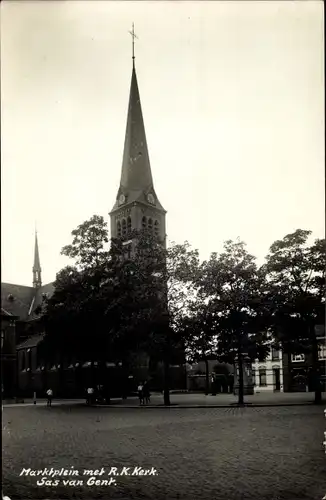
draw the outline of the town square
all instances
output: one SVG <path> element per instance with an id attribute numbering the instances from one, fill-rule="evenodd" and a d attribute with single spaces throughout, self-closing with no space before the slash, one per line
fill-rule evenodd
<path id="1" fill-rule="evenodd" d="M 91 499 L 197 499 L 236 500 L 240 499 L 307 500 L 322 499 L 325 493 L 325 456 L 323 448 L 323 434 L 326 427 L 322 408 L 312 405 L 290 406 L 207 408 L 124 408 L 88 408 L 82 402 L 78 405 L 59 404 L 50 409 L 45 406 L 7 407 L 3 409 L 3 494 L 10 494 L 10 499 Z M 115 479 L 112 485 L 95 486 L 95 481 Z M 44 476 L 21 473 L 25 468 L 40 471 Z M 138 475 L 141 468 L 153 472 L 145 475 Z M 74 480 L 71 486 L 63 486 L 63 480 Z M 51 468 L 57 471 L 56 477 L 50 474 Z M 83 486 L 74 485 L 82 478 Z M 78 476 L 72 475 L 72 470 L 80 472 Z M 98 474 L 91 476 L 92 471 Z"/>

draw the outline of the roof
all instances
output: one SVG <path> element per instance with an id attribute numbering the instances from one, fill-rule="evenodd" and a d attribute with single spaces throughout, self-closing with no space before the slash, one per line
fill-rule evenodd
<path id="1" fill-rule="evenodd" d="M 8 316 L 8 317 L 12 317 L 13 315 L 1 307 L 1 315 Z"/>
<path id="2" fill-rule="evenodd" d="M 28 339 L 17 345 L 16 349 L 25 349 L 35 347 L 41 342 L 43 341 L 45 335 L 43 334 L 36 334 L 32 336 L 28 338 Z"/>
<path id="3" fill-rule="evenodd" d="M 8 313 L 19 317 L 20 320 L 25 320 L 28 318 L 28 314 L 32 299 L 35 294 L 35 289 L 32 287 L 6 283 L 1 283 L 1 307 Z"/>
<path id="4" fill-rule="evenodd" d="M 34 319 L 38 316 L 35 315 L 35 311 L 37 307 L 41 305 L 43 300 L 44 295 L 45 293 L 49 299 L 53 294 L 54 292 L 54 287 L 53 283 L 49 283 L 37 289 L 36 288 L 36 293 L 34 296 L 34 300 L 30 314 L 28 319 Z"/>
<path id="5" fill-rule="evenodd" d="M 49 297 L 53 295 L 54 289 L 53 283 L 49 283 L 39 288 L 30 287 L 21 285 L 5 283 L 1 283 L 1 308 L 7 313 L 18 317 L 22 321 L 26 321 L 32 317 L 35 310 L 42 302 L 43 293 L 47 293 Z"/>
<path id="6" fill-rule="evenodd" d="M 130 90 L 129 103 L 122 165 L 120 185 L 116 202 L 112 210 L 112 212 L 119 208 L 119 204 L 118 200 L 121 194 L 125 196 L 127 204 L 139 201 L 148 205 L 147 196 L 150 193 L 154 195 L 155 203 L 156 208 L 165 212 L 162 206 L 158 200 L 154 190 L 150 163 L 143 118 L 139 92 L 135 67 L 133 65 Z"/>

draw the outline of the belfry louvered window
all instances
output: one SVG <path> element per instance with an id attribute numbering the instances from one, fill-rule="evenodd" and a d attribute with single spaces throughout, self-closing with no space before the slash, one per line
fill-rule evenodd
<path id="1" fill-rule="evenodd" d="M 145 229 L 146 229 L 147 225 L 147 221 L 145 216 L 143 217 L 142 218 L 142 228 Z"/>
<path id="2" fill-rule="evenodd" d="M 158 236 L 159 234 L 159 223 L 156 219 L 155 221 L 154 226 L 154 232 L 155 236 Z"/>
<path id="3" fill-rule="evenodd" d="M 150 217 L 148 220 L 148 228 L 151 232 L 153 229 L 153 221 Z"/>
<path id="4" fill-rule="evenodd" d="M 123 219 L 122 222 L 122 236 L 125 236 L 127 232 L 127 226 L 126 219 Z"/>
<path id="5" fill-rule="evenodd" d="M 130 215 L 127 219 L 127 232 L 130 233 L 132 228 L 131 223 L 131 218 Z"/>
<path id="6" fill-rule="evenodd" d="M 117 223 L 117 236 L 120 237 L 122 236 L 121 226 L 121 222 L 119 220 Z"/>

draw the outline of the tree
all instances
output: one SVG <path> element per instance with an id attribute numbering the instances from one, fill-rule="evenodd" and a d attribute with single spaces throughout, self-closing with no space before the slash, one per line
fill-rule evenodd
<path id="1" fill-rule="evenodd" d="M 311 245 L 307 244 L 312 231 L 298 229 L 293 233 L 287 235 L 281 240 L 274 242 L 267 257 L 266 269 L 271 293 L 271 314 L 276 337 L 280 342 L 290 359 L 292 354 L 298 352 L 311 352 L 313 378 L 316 404 L 321 403 L 320 369 L 318 359 L 318 344 L 315 325 L 324 324 L 325 302 L 325 280 L 326 258 L 325 240 L 318 239 Z"/>
<path id="2" fill-rule="evenodd" d="M 209 360 L 216 359 L 217 357 L 217 338 L 213 315 L 210 314 L 204 303 L 200 304 L 199 297 L 190 307 L 191 315 L 184 317 L 182 322 L 183 334 L 187 358 L 191 363 L 201 361 L 205 361 L 205 390 L 206 396 L 209 392 Z"/>
<path id="3" fill-rule="evenodd" d="M 153 362 L 162 362 L 164 369 L 164 405 L 170 405 L 170 365 L 175 361 L 184 362 L 182 337 L 180 328 L 181 318 L 186 314 L 188 305 L 193 298 L 193 284 L 196 271 L 198 267 L 198 252 L 191 249 L 189 244 L 178 245 L 174 244 L 166 250 L 159 242 L 156 237 L 147 231 L 134 232 L 130 235 L 133 242 L 132 252 L 123 252 L 123 242 L 115 240 L 113 250 L 121 267 L 121 277 L 126 276 L 126 281 L 120 279 L 118 284 L 119 290 L 116 294 L 115 302 L 110 305 L 111 312 L 117 308 L 120 312 L 121 321 L 116 334 L 122 339 L 122 345 L 129 345 L 129 338 L 139 348 L 145 349 Z"/>
<path id="4" fill-rule="evenodd" d="M 97 361 L 104 367 L 109 350 L 111 357 L 122 362 L 126 373 L 131 353 L 142 350 L 146 351 L 152 359 L 164 362 L 164 402 L 169 405 L 169 376 L 170 366 L 178 354 L 183 352 L 181 338 L 178 332 L 178 324 L 187 307 L 194 273 L 198 264 L 198 252 L 191 250 L 189 244 L 172 245 L 167 251 L 155 236 L 146 231 L 131 231 L 128 235 L 128 239 L 113 239 L 110 250 L 106 251 L 105 246 L 108 240 L 106 226 L 102 217 L 94 216 L 72 232 L 73 243 L 63 248 L 62 253 L 74 259 L 76 263 L 75 267 L 69 266 L 58 274 L 52 298 L 48 302 L 44 317 L 47 327 L 49 344 L 77 346 L 80 355 L 91 356 L 92 362 Z M 60 334 L 54 333 L 60 330 Z"/>
<path id="5" fill-rule="evenodd" d="M 90 219 L 79 225 L 76 229 L 72 231 L 73 240 L 72 244 L 64 247 L 61 252 L 62 254 L 76 260 L 76 267 L 80 269 L 93 268 L 98 268 L 101 264 L 105 264 L 109 255 L 108 249 L 104 249 L 108 243 L 108 235 L 107 224 L 102 216 L 94 215 Z"/>
<path id="6" fill-rule="evenodd" d="M 55 290 L 51 298 L 45 301 L 41 319 L 46 331 L 45 344 L 49 353 L 57 352 L 62 353 L 66 356 L 73 356 L 79 359 L 91 360 L 91 370 L 93 378 L 95 361 L 102 360 L 107 355 L 111 340 L 107 334 L 106 318 L 103 312 L 103 300 L 98 300 L 103 282 L 112 271 L 112 263 L 109 257 L 109 253 L 105 248 L 108 241 L 107 228 L 103 218 L 95 215 L 72 232 L 73 242 L 62 249 L 62 253 L 75 260 L 75 266 L 68 266 L 58 273 L 54 284 Z M 112 297 L 108 295 L 108 287 L 106 301 L 110 301 Z"/>
<path id="7" fill-rule="evenodd" d="M 269 340 L 267 332 L 267 312 L 264 297 L 266 292 L 265 285 L 265 277 L 263 271 L 257 269 L 254 257 L 248 253 L 242 241 L 233 242 L 229 240 L 224 245 L 224 250 L 219 256 L 213 252 L 209 261 L 203 263 L 201 267 L 200 288 L 200 295 L 205 304 L 217 337 L 217 351 L 219 360 L 237 365 L 239 369 L 239 395 L 238 404 L 244 404 L 243 358 L 247 353 L 251 359 L 257 358 L 264 359 L 269 348 Z"/>

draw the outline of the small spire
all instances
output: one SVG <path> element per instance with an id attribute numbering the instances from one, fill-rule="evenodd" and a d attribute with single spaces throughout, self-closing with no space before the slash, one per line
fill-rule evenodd
<path id="1" fill-rule="evenodd" d="M 132 31 L 129 31 L 132 37 L 132 52 L 133 68 L 135 65 L 135 52 L 134 50 L 135 38 L 139 39 L 138 38 L 134 31 L 134 22 L 132 25 Z"/>
<path id="2" fill-rule="evenodd" d="M 41 270 L 39 254 L 38 242 L 36 224 L 35 225 L 35 240 L 34 255 L 33 276 L 33 288 L 37 288 L 42 286 L 41 275 Z"/>

